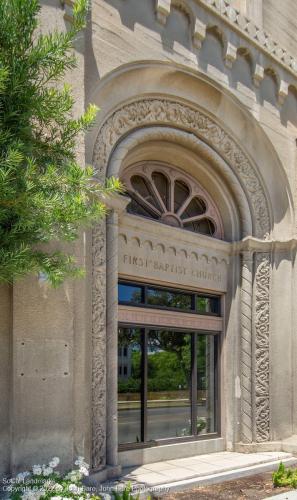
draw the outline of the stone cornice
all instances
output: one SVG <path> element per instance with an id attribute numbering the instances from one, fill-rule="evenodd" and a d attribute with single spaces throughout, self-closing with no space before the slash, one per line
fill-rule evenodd
<path id="1" fill-rule="evenodd" d="M 115 193 L 111 193 L 113 194 L 103 195 L 102 194 L 101 199 L 106 206 L 109 210 L 113 210 L 119 214 L 117 215 L 121 215 L 124 211 L 125 212 L 127 206 L 130 202 L 131 200 L 129 197 Z"/>
<path id="2" fill-rule="evenodd" d="M 232 254 L 234 255 L 246 253 L 269 252 L 281 252 L 292 251 L 297 249 L 297 238 L 296 236 L 289 239 L 279 240 L 270 239 L 264 240 L 250 236 L 244 238 L 240 241 L 232 243 Z"/>
<path id="3" fill-rule="evenodd" d="M 178 9 L 189 17 L 193 48 L 199 50 L 202 46 L 208 30 L 216 28 L 221 35 L 224 52 L 224 60 L 227 68 L 231 68 L 237 57 L 239 49 L 249 56 L 252 63 L 252 76 L 255 87 L 259 87 L 265 76 L 265 72 L 274 74 L 277 80 L 279 104 L 283 103 L 288 94 L 288 89 L 290 85 L 297 89 L 297 60 L 276 42 L 263 28 L 256 25 L 253 20 L 248 18 L 230 4 L 230 0 L 155 0 L 156 12 L 156 18 L 164 26 L 170 14 L 172 6 Z"/>
<path id="4" fill-rule="evenodd" d="M 269 34 L 260 27 L 259 27 L 250 19 L 249 19 L 239 11 L 230 5 L 230 0 L 194 0 L 199 4 L 203 5 L 208 10 L 225 21 L 230 26 L 238 32 L 242 36 L 253 43 L 255 46 L 284 67 L 288 71 L 296 76 L 297 76 L 297 60 L 277 43 Z"/>

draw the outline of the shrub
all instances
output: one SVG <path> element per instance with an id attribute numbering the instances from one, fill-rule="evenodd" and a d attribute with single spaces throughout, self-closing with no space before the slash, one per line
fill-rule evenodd
<path id="1" fill-rule="evenodd" d="M 280 462 L 279 466 L 277 471 L 272 474 L 273 484 L 276 487 L 285 487 L 289 486 L 295 488 L 296 490 L 297 486 L 297 469 L 290 469 L 289 467 L 287 470 L 282 462 Z"/>
<path id="2" fill-rule="evenodd" d="M 89 475 L 89 466 L 85 462 L 83 457 L 78 457 L 74 464 L 78 467 L 70 471 L 65 474 L 61 474 L 57 469 L 60 461 L 58 457 L 54 457 L 47 465 L 34 465 L 30 471 L 22 472 L 18 474 L 15 478 L 10 479 L 10 485 L 6 488 L 10 495 L 10 500 L 65 500 L 70 498 L 80 500 L 100 500 L 101 497 L 88 492 L 82 482 L 83 478 Z"/>
<path id="3" fill-rule="evenodd" d="M 76 60 L 73 54 L 74 43 L 77 35 L 85 26 L 88 0 L 75 0 L 73 7 L 73 22 L 67 32 L 54 31 L 47 34 L 41 34 L 38 19 L 40 8 L 40 0 L 0 0 L 0 241 L 0 281 L 9 283 L 32 272 L 40 272 L 54 285 L 58 285 L 68 276 L 76 276 L 82 274 L 77 267 L 73 256 L 64 252 L 45 250 L 45 244 L 51 241 L 72 241 L 78 237 L 80 227 L 105 215 L 105 206 L 98 198 L 102 195 L 121 187 L 116 179 L 109 179 L 107 186 L 100 186 L 91 181 L 93 174 L 92 167 L 81 168 L 76 159 L 76 146 L 83 133 L 92 126 L 98 110 L 95 105 L 89 105 L 85 113 L 76 120 L 73 116 L 74 99 L 69 85 L 63 84 L 67 72 L 76 67 Z"/>

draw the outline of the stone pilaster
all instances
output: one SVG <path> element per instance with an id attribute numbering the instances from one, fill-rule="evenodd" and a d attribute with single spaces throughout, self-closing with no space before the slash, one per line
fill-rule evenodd
<path id="1" fill-rule="evenodd" d="M 271 265 L 270 253 L 258 253 L 256 257 L 255 264 L 256 268 L 255 273 L 254 298 L 254 385 L 254 424 L 254 441 L 259 442 L 265 442 L 270 440 L 270 385 L 269 381 L 270 375 L 270 361 L 269 357 L 270 331 L 270 287 Z"/>
<path id="2" fill-rule="evenodd" d="M 241 441 L 244 443 L 251 443 L 253 439 L 253 431 L 252 384 L 252 309 L 253 287 L 253 253 L 245 250 L 242 254 L 242 267 L 241 290 Z"/>
<path id="3" fill-rule="evenodd" d="M 106 456 L 108 465 L 118 465 L 118 432 L 117 409 L 117 384 L 118 362 L 118 344 L 117 340 L 118 322 L 117 314 L 118 296 L 118 218 L 118 214 L 115 210 L 111 210 L 107 217 L 107 263 L 106 275 L 107 279 L 106 296 L 107 300 L 106 323 L 106 385 L 107 389 L 106 398 L 107 402 L 106 425 Z"/>

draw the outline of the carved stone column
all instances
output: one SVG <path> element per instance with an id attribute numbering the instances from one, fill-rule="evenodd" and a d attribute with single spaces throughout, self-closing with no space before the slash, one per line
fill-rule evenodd
<path id="1" fill-rule="evenodd" d="M 253 439 L 253 417 L 252 394 L 252 310 L 253 288 L 253 253 L 250 251 L 244 251 L 242 254 L 242 267 L 241 290 L 241 441 L 244 443 L 251 443 Z"/>
<path id="2" fill-rule="evenodd" d="M 107 281 L 106 294 L 107 301 L 106 322 L 106 385 L 107 389 L 106 400 L 107 405 L 106 418 L 106 459 L 108 465 L 117 465 L 118 461 L 117 456 L 118 432 L 117 411 L 117 374 L 118 370 L 117 347 L 117 315 L 118 293 L 117 285 L 118 277 L 118 214 L 115 210 L 111 210 L 107 217 L 107 262 L 106 277 Z"/>
<path id="3" fill-rule="evenodd" d="M 269 387 L 270 369 L 269 352 L 270 310 L 270 287 L 271 265 L 270 253 L 258 253 L 256 257 L 255 283 L 254 286 L 254 361 L 254 412 L 255 416 L 254 435 L 255 442 L 264 442 L 270 440 L 270 404 Z"/>
<path id="4" fill-rule="evenodd" d="M 93 355 L 92 374 L 92 469 L 98 469 L 108 465 L 117 465 L 118 430 L 117 417 L 117 339 L 118 335 L 117 314 L 118 297 L 117 292 L 118 270 L 118 224 L 119 214 L 123 212 L 130 200 L 124 196 L 116 195 L 110 195 L 103 200 L 110 210 L 106 218 L 106 224 L 104 220 L 94 228 L 93 233 L 93 320 L 92 343 Z"/>
<path id="5" fill-rule="evenodd" d="M 125 209 L 130 200 L 122 196 L 112 195 L 105 200 L 107 205 L 110 210 L 107 216 L 106 235 L 106 247 L 107 251 L 106 266 L 106 301 L 107 305 L 106 312 L 106 459 L 107 465 L 114 466 L 118 465 L 118 431 L 117 402 L 118 396 L 117 392 L 118 370 L 118 270 L 118 230 L 119 216 Z"/>
<path id="6" fill-rule="evenodd" d="M 106 230 L 105 219 L 94 227 L 92 235 L 93 257 L 92 268 L 93 266 L 92 287 L 92 389 L 92 469 L 98 469 L 105 466 L 106 422 Z"/>

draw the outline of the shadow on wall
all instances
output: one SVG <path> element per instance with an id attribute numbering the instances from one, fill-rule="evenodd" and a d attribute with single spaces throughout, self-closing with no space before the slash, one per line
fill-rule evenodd
<path id="1" fill-rule="evenodd" d="M 185 7 L 171 7 L 171 12 L 164 26 L 156 21 L 155 6 L 155 0 L 105 0 L 105 3 L 116 9 L 120 17 L 122 25 L 134 32 L 137 23 L 148 30 L 142 36 L 150 41 L 152 37 L 152 47 L 156 47 L 152 33 L 156 33 L 161 41 L 163 50 L 171 57 L 174 53 L 178 56 L 184 56 L 184 61 L 191 60 L 191 67 L 196 60 L 197 67 L 223 81 L 228 82 L 229 86 L 242 92 L 252 100 L 257 102 L 262 106 L 270 108 L 280 113 L 282 124 L 287 127 L 289 121 L 292 125 L 297 126 L 297 91 L 291 91 L 284 104 L 278 100 L 279 83 L 274 70 L 269 67 L 265 68 L 264 77 L 258 86 L 254 85 L 253 76 L 255 62 L 248 49 L 240 46 L 237 50 L 236 58 L 231 67 L 227 67 L 225 61 L 225 52 L 226 42 L 223 35 L 217 26 L 207 26 L 206 35 L 200 50 L 193 46 L 192 36 L 193 28 L 193 20 L 190 11 L 186 12 Z"/>
<path id="2" fill-rule="evenodd" d="M 172 53 L 174 52 L 174 44 L 177 43 L 191 51 L 193 50 L 191 38 L 190 20 L 187 14 L 173 7 L 171 9 L 171 13 L 167 20 L 166 25 L 162 26 L 160 23 L 156 22 L 155 9 L 155 0 L 147 0 L 143 1 L 137 0 L 105 0 L 105 2 L 118 10 L 122 24 L 134 32 L 136 22 L 137 23 L 159 34 L 161 38 L 163 49 Z"/>

